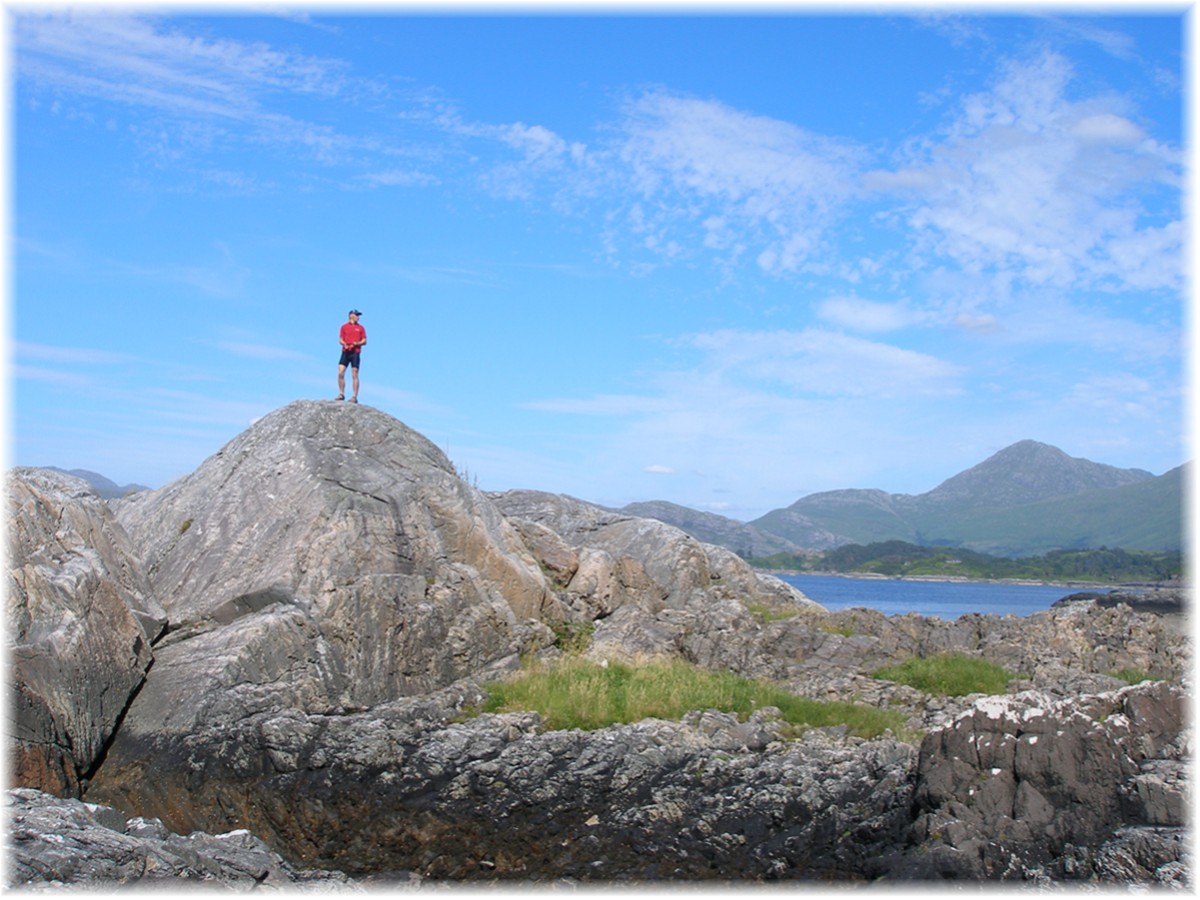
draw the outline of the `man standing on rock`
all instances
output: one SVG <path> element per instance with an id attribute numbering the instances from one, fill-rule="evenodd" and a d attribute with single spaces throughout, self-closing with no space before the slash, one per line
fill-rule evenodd
<path id="1" fill-rule="evenodd" d="M 362 313 L 354 308 L 348 313 L 349 321 L 341 326 L 339 335 L 342 351 L 339 363 L 337 380 L 339 393 L 336 400 L 345 400 L 345 371 L 348 366 L 352 368 L 352 383 L 353 393 L 350 401 L 356 404 L 359 387 L 359 370 L 361 349 L 367 342 L 366 330 L 358 321 Z"/>

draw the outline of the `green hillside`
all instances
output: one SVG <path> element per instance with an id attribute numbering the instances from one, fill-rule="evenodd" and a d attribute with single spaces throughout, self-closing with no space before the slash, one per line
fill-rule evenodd
<path id="1" fill-rule="evenodd" d="M 1058 581 L 1082 581 L 1117 584 L 1140 582 L 1162 582 L 1180 578 L 1183 572 L 1180 551 L 1155 552 L 1106 548 L 1053 551 L 1044 555 L 1019 558 L 998 557 L 959 548 L 920 546 L 901 541 L 887 541 L 867 545 L 849 544 L 815 555 L 795 555 L 781 554 L 748 561 L 759 569 L 880 575 L 890 577 L 946 577 L 980 579 L 1016 579 Z"/>
<path id="2" fill-rule="evenodd" d="M 860 543 L 897 539 L 915 542 L 919 540 L 917 529 L 897 510 L 896 496 L 877 490 L 840 490 L 811 495 L 785 509 L 775 510 L 750 523 L 760 530 L 776 534 L 802 547 L 814 547 L 811 536 L 818 528 L 839 537 L 844 544 L 848 539 Z"/>
<path id="3" fill-rule="evenodd" d="M 1071 457 L 1051 446 L 1023 440 L 922 495 L 889 494 L 878 490 L 840 490 L 808 495 L 785 509 L 773 510 L 750 524 L 808 549 L 826 549 L 841 544 L 867 544 L 896 540 L 924 546 L 945 545 L 1006 557 L 1032 556 L 1058 549 L 1112 547 L 1152 551 L 1181 550 L 1183 538 L 1183 502 L 1186 465 L 1156 477 L 1139 469 L 1121 469 Z M 813 538 L 823 533 L 820 544 Z"/>
<path id="4" fill-rule="evenodd" d="M 1114 488 L 1085 491 L 1081 494 L 1006 508 L 975 508 L 970 510 L 940 512 L 923 510 L 912 515 L 920 544 L 931 545 L 943 544 L 1008 557 L 1028 556 L 1056 549 L 1119 547 L 1131 550 L 1162 551 L 1181 549 L 1183 530 L 1183 470 L 1182 466 L 1159 477 Z"/>

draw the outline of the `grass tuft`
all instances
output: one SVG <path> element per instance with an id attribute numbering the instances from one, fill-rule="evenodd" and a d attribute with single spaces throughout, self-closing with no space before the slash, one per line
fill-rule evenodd
<path id="1" fill-rule="evenodd" d="M 925 692 L 945 696 L 960 696 L 975 693 L 996 694 L 1004 692 L 1009 681 L 1017 675 L 992 662 L 980 658 L 959 653 L 948 652 L 926 657 L 914 657 L 898 665 L 882 668 L 873 673 L 873 677 L 906 684 Z"/>
<path id="2" fill-rule="evenodd" d="M 770 706 L 779 708 L 784 720 L 796 727 L 797 734 L 805 728 L 845 725 L 850 733 L 867 738 L 878 737 L 888 730 L 899 733 L 905 717 L 899 712 L 854 703 L 819 701 L 795 696 L 767 682 L 702 669 L 678 659 L 660 660 L 638 665 L 611 662 L 604 666 L 580 657 L 567 657 L 550 666 L 527 667 L 516 679 L 487 685 L 488 697 L 479 712 L 505 712 L 529 710 L 540 712 L 549 729 L 593 729 L 650 718 L 680 720 L 687 712 L 710 709 L 735 713 L 744 718 L 757 709 Z"/>
<path id="3" fill-rule="evenodd" d="M 1137 684 L 1145 681 L 1158 680 L 1148 673 L 1142 670 L 1133 668 L 1125 668 L 1109 672 L 1108 674 L 1125 682 L 1129 685 Z"/>
<path id="4" fill-rule="evenodd" d="M 786 620 L 797 617 L 801 611 L 797 608 L 780 608 L 758 603 L 750 603 L 746 605 L 747 610 L 766 622 Z"/>

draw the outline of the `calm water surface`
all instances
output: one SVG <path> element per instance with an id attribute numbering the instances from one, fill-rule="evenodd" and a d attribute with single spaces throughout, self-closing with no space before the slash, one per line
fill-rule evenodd
<path id="1" fill-rule="evenodd" d="M 970 582 L 937 582 L 850 578 L 816 575 L 780 575 L 782 580 L 798 588 L 807 596 L 832 611 L 853 607 L 867 607 L 888 615 L 899 615 L 911 612 L 950 620 L 971 612 L 997 615 L 1012 614 L 1023 616 L 1048 609 L 1056 600 L 1083 589 L 1058 586 L 1003 584 Z"/>

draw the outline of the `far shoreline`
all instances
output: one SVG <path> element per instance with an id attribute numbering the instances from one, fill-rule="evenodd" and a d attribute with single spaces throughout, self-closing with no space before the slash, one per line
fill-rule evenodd
<path id="1" fill-rule="evenodd" d="M 771 570 L 755 570 L 775 576 L 784 575 L 799 577 L 810 576 L 833 577 L 862 580 L 963 584 L 968 583 L 1053 587 L 1074 590 L 1155 590 L 1167 588 L 1186 589 L 1186 585 L 1151 582 L 1104 583 L 1081 581 L 1052 581 L 1036 579 L 1018 579 L 1006 578 L 994 579 L 949 575 L 888 575 L 877 573 L 849 573 L 829 571 Z"/>

